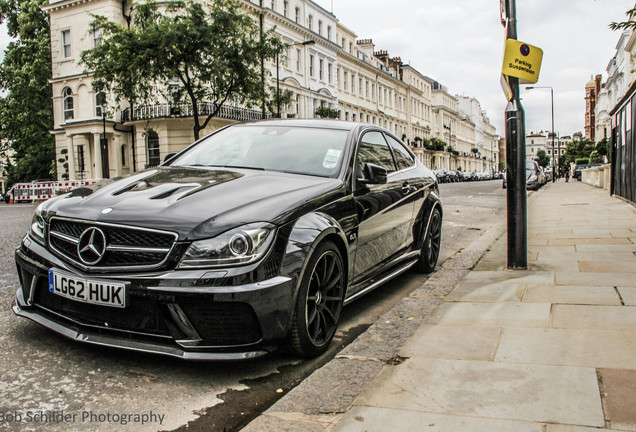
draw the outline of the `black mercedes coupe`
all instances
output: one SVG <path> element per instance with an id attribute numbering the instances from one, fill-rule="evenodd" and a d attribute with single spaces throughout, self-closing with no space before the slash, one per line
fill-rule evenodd
<path id="1" fill-rule="evenodd" d="M 169 155 L 161 166 L 126 177 L 79 189 L 44 202 L 35 212 L 30 230 L 15 253 L 20 285 L 13 311 L 76 341 L 199 360 L 230 360 L 254 358 L 285 347 L 301 357 L 317 356 L 326 350 L 336 332 L 342 307 L 412 267 L 421 272 L 432 272 L 437 264 L 441 241 L 442 209 L 435 175 L 420 163 L 407 146 L 388 131 L 374 125 L 324 120 L 274 120 L 230 125 L 207 136 L 175 155 Z"/>

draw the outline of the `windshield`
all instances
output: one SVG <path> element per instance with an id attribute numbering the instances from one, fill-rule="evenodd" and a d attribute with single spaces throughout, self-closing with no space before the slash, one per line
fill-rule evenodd
<path id="1" fill-rule="evenodd" d="M 535 163 L 532 161 L 526 161 L 526 170 L 529 171 L 534 171 L 535 169 Z"/>
<path id="2" fill-rule="evenodd" d="M 213 166 L 270 170 L 320 176 L 336 177 L 341 165 L 348 131 L 344 130 L 284 126 L 260 126 L 246 125 L 227 128 L 207 138 L 170 163 L 170 166 Z"/>

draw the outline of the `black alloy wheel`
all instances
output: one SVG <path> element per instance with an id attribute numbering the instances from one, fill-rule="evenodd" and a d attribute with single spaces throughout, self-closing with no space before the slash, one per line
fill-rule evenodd
<path id="1" fill-rule="evenodd" d="M 302 278 L 293 319 L 289 346 L 293 353 L 305 357 L 314 357 L 326 351 L 336 332 L 343 303 L 346 283 L 343 262 L 339 250 L 333 243 L 328 241 L 320 245 L 311 256 Z"/>
<path id="2" fill-rule="evenodd" d="M 441 242 L 442 218 L 439 209 L 436 207 L 432 210 L 423 244 L 420 257 L 416 264 L 416 268 L 419 272 L 426 273 L 430 273 L 434 271 L 440 254 Z"/>

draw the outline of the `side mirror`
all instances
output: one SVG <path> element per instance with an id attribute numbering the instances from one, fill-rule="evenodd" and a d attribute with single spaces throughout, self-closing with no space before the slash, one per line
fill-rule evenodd
<path id="1" fill-rule="evenodd" d="M 385 168 L 375 164 L 368 163 L 364 165 L 364 170 L 365 178 L 364 183 L 369 184 L 387 184 L 387 171 Z"/>
<path id="2" fill-rule="evenodd" d="M 165 163 L 171 159 L 178 153 L 175 152 L 170 153 L 166 154 L 164 158 L 163 163 Z"/>

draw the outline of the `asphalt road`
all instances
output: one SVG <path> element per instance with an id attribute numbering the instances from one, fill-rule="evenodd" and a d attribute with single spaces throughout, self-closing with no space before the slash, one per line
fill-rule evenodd
<path id="1" fill-rule="evenodd" d="M 30 205 L 8 205 L 1 203 L 0 208 L 0 346 L 3 352 L 0 358 L 0 429 L 61 431 L 70 430 L 123 431 L 187 430 L 226 431 L 238 430 L 333 356 L 405 296 L 425 282 L 426 276 L 413 273 L 406 273 L 345 308 L 340 329 L 329 353 L 317 359 L 303 361 L 285 354 L 278 354 L 250 362 L 228 363 L 187 362 L 174 359 L 79 344 L 55 334 L 27 320 L 14 316 L 10 309 L 18 283 L 13 262 L 13 251 L 28 228 L 34 208 Z M 479 182 L 444 184 L 440 188 L 444 207 L 442 250 L 440 263 L 474 241 L 486 230 L 505 217 L 505 194 L 500 180 Z M 40 413 L 48 414 L 49 418 L 37 417 Z"/>

